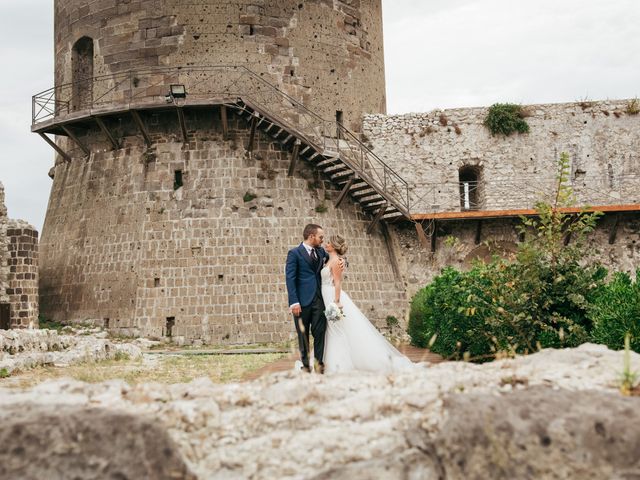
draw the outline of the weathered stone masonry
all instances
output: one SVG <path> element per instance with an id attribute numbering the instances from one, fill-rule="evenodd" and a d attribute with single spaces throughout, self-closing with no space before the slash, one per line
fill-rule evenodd
<path id="1" fill-rule="evenodd" d="M 362 113 L 384 113 L 386 109 L 382 31 L 381 0 L 238 0 L 231 2 L 200 0 L 185 2 L 177 0 L 133 0 L 125 2 L 114 0 L 89 1 L 85 0 L 55 0 L 55 50 L 56 86 L 79 80 L 83 75 L 74 75 L 74 46 L 78 40 L 88 37 L 93 40 L 93 76 L 109 75 L 141 68 L 216 65 L 243 65 L 256 72 L 325 118 L 334 119 L 338 110 L 343 112 L 342 122 L 353 130 L 360 130 Z M 102 92 L 94 91 L 94 98 L 98 98 Z M 163 95 L 167 85 L 161 85 Z"/>
<path id="2" fill-rule="evenodd" d="M 267 138 L 259 137 L 252 158 L 244 150 L 249 138 L 245 123 L 230 123 L 230 141 L 222 140 L 221 126 L 207 110 L 197 118 L 190 118 L 189 142 L 183 144 L 175 133 L 179 129 L 174 115 L 168 114 L 158 119 L 153 148 L 146 151 L 140 139 L 128 135 L 121 151 L 101 151 L 105 145 L 93 145 L 90 159 L 57 164 L 41 245 L 41 302 L 44 315 L 59 321 L 91 321 L 124 334 L 158 336 L 171 335 L 176 341 L 200 340 L 211 343 L 265 342 L 286 340 L 294 330 L 287 308 L 284 281 L 284 262 L 287 250 L 301 241 L 301 230 L 308 221 L 322 224 L 329 234 L 338 232 L 350 239 L 349 268 L 345 287 L 372 320 L 383 326 L 388 315 L 401 316 L 405 306 L 404 294 L 395 279 L 382 234 L 365 234 L 369 219 L 348 202 L 336 210 L 331 203 L 339 194 L 304 168 L 292 178 L 286 176 L 290 155 Z M 181 171 L 183 186 L 176 187 L 176 171 Z M 327 213 L 316 213 L 318 205 L 326 205 Z M 98 138 L 96 132 L 87 132 L 86 140 Z M 125 131 L 135 131 L 135 125 L 125 125 Z"/>
<path id="3" fill-rule="evenodd" d="M 495 219 L 440 222 L 435 226 L 437 251 L 421 247 L 410 223 L 393 226 L 390 245 L 379 226 L 366 233 L 372 219 L 347 199 L 337 210 L 332 205 L 339 192 L 306 163 L 299 166 L 293 177 L 287 175 L 292 149 L 258 132 L 252 153 L 247 152 L 251 126 L 229 111 L 228 136 L 224 132 L 219 101 L 230 92 L 254 101 L 263 78 L 325 119 L 316 138 L 336 136 L 334 120 L 362 133 L 376 153 L 411 184 L 412 213 L 459 212 L 469 200 L 473 208 L 490 211 L 531 208 L 536 200 L 553 189 L 556 161 L 563 150 L 571 157 L 571 179 L 579 204 L 612 205 L 639 203 L 639 116 L 628 115 L 625 101 L 527 106 L 531 134 L 492 138 L 482 124 L 487 109 L 461 109 L 386 117 L 381 4 L 380 0 L 239 0 L 235 2 L 159 0 L 55 0 L 56 100 L 61 100 L 54 115 L 56 142 L 69 158 L 58 155 L 50 174 L 54 180 L 41 242 L 40 303 L 45 316 L 62 322 L 89 321 L 128 335 L 170 336 L 179 342 L 237 343 L 279 341 L 292 337 L 293 327 L 286 311 L 283 264 L 287 249 L 299 243 L 302 226 L 311 220 L 348 237 L 351 247 L 346 288 L 373 322 L 383 326 L 388 315 L 404 318 L 408 298 L 446 265 L 468 266 L 472 259 L 515 251 L 517 218 Z M 630 270 L 639 264 L 640 217 L 634 212 L 607 215 L 591 238 L 594 254 L 616 269 Z M 181 112 L 178 104 L 164 103 L 170 84 L 185 84 L 188 100 L 205 101 Z M 247 66 L 259 79 L 237 87 L 238 69 L 202 70 L 207 65 Z M 273 108 L 270 114 L 294 125 L 299 114 L 300 131 L 321 125 L 301 125 L 313 116 Z M 399 259 L 401 285 L 388 249 Z M 23 281 L 34 279 L 25 261 Z M 470 195 L 461 199 L 463 177 Z M 296 103 L 274 97 L 280 105 Z M 94 82 L 81 79 L 100 75 Z"/>
<path id="4" fill-rule="evenodd" d="M 7 212 L 4 202 L 4 187 L 0 183 L 0 328 L 37 328 L 39 311 L 38 286 L 38 233 L 32 226 L 21 220 L 7 219 Z"/>
<path id="5" fill-rule="evenodd" d="M 476 168 L 479 173 L 479 210 L 532 209 L 538 200 L 549 200 L 554 188 L 560 152 L 568 152 L 571 164 L 570 180 L 579 205 L 601 206 L 640 203 L 640 116 L 627 113 L 628 100 L 526 106 L 531 133 L 494 138 L 482 124 L 487 112 L 486 108 L 457 109 L 391 116 L 371 115 L 365 117 L 363 131 L 374 151 L 382 157 L 410 183 L 414 213 L 457 212 L 462 211 L 459 171 L 466 167 Z M 420 246 L 414 229 L 406 228 L 397 230 L 400 257 L 409 296 L 423 286 L 446 265 L 465 267 L 475 258 L 514 252 L 518 238 L 516 229 L 519 219 L 484 220 L 481 226 L 480 244 L 476 244 L 478 222 L 474 220 L 437 222 L 437 250 L 433 253 Z M 640 264 L 640 213 L 607 214 L 600 220 L 598 229 L 590 237 L 591 249 L 596 258 L 615 270 L 634 271 Z M 616 232 L 615 241 L 610 245 L 612 229 Z"/>

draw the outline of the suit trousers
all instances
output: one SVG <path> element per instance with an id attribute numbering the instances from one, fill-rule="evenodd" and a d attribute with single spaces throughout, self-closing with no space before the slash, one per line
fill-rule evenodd
<path id="1" fill-rule="evenodd" d="M 309 367 L 309 355 L 310 339 L 309 334 L 311 333 L 314 338 L 314 356 L 320 365 L 323 365 L 323 360 L 327 322 L 324 312 L 325 306 L 320 291 L 318 291 L 311 304 L 302 308 L 300 317 L 294 316 L 294 322 L 298 337 L 299 347 L 302 362 L 305 367 Z"/>

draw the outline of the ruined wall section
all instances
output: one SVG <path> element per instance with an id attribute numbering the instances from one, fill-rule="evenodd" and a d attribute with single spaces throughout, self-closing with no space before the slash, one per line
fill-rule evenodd
<path id="1" fill-rule="evenodd" d="M 8 262 L 9 270 L 7 291 L 11 305 L 10 314 L 10 328 L 37 328 L 39 311 L 38 268 L 38 233 L 36 229 L 25 221 L 12 219 L 8 221 L 7 230 L 8 251 L 9 255 Z"/>
<path id="2" fill-rule="evenodd" d="M 370 219 L 348 201 L 336 210 L 331 205 L 339 193 L 313 175 L 312 170 L 303 164 L 294 177 L 287 177 L 290 155 L 267 137 L 258 136 L 253 156 L 245 154 L 248 132 L 246 122 L 230 117 L 231 140 L 223 140 L 219 117 L 207 110 L 188 116 L 189 141 L 183 145 L 175 113 L 159 114 L 149 119 L 154 147 L 147 151 L 140 138 L 133 136 L 135 125 L 123 124 L 125 143 L 119 151 L 108 151 L 96 131 L 89 131 L 82 139 L 91 145 L 92 155 L 86 160 L 79 158 L 57 165 L 41 243 L 41 310 L 45 317 L 61 321 L 91 321 L 117 332 L 134 335 L 171 336 L 178 342 L 204 341 L 212 344 L 283 341 L 293 337 L 294 329 L 288 310 L 284 278 L 284 263 L 288 249 L 301 243 L 301 230 L 308 221 L 322 224 L 328 233 L 340 233 L 350 241 L 349 268 L 344 287 L 373 322 L 384 327 L 387 315 L 403 318 L 406 302 L 401 285 L 397 284 L 382 233 L 365 234 Z M 176 185 L 176 171 L 181 171 L 183 186 Z M 324 213 L 315 211 L 320 205 L 328 210 Z"/>
<path id="3" fill-rule="evenodd" d="M 571 182 L 579 204 L 587 205 L 640 204 L 640 116 L 627 113 L 628 100 L 526 106 L 530 133 L 493 137 L 482 124 L 487 113 L 487 108 L 455 109 L 425 113 L 387 116 L 379 115 L 366 116 L 363 129 L 373 150 L 412 185 L 413 213 L 461 210 L 460 192 L 458 172 L 464 166 L 478 166 L 480 173 L 480 210 L 496 210 L 532 208 L 536 201 L 550 196 L 553 192 L 559 155 L 567 151 L 571 161 Z"/>
<path id="4" fill-rule="evenodd" d="M 9 270 L 8 262 L 9 258 L 7 231 L 8 220 L 7 213 L 7 209 L 5 205 L 5 198 L 4 187 L 2 183 L 0 183 L 0 303 L 5 303 L 9 302 L 9 297 L 7 293 L 8 286 Z"/>
<path id="5" fill-rule="evenodd" d="M 495 255 L 508 258 L 517 253 L 519 218 L 483 220 L 481 242 L 476 245 L 477 221 L 450 221 L 437 223 L 437 247 L 435 253 L 421 245 L 413 228 L 398 228 L 394 229 L 398 247 L 397 254 L 408 298 L 412 298 L 415 293 L 429 283 L 447 266 L 462 269 L 470 269 L 475 259 L 489 261 Z M 589 235 L 587 242 L 590 256 L 587 260 L 599 261 L 612 272 L 619 271 L 629 272 L 633 277 L 640 263 L 640 213 L 622 213 L 617 221 L 615 215 L 606 215 L 599 220 L 596 230 Z M 613 244 L 609 243 L 611 231 L 615 228 L 617 233 Z M 617 229 L 615 224 L 618 220 Z"/>
<path id="6" fill-rule="evenodd" d="M 239 0 L 232 2 L 196 0 L 187 3 L 176 0 L 142 0 L 131 2 L 72 0 L 57 0 L 55 4 L 56 85 L 73 81 L 73 45 L 84 36 L 94 39 L 93 75 L 110 75 L 142 68 L 215 65 L 242 65 L 256 72 L 328 120 L 335 120 L 337 110 L 342 111 L 344 125 L 359 131 L 362 113 L 382 113 L 386 112 L 381 0 L 336 1 L 320 0 Z M 113 82 L 99 81 L 93 87 L 92 98 L 113 103 L 129 101 L 130 89 L 119 80 Z M 166 79 L 154 79 L 145 95 L 157 98 L 166 94 L 170 83 L 176 83 L 174 76 L 168 74 Z M 217 82 L 208 76 L 203 82 L 209 82 L 214 90 Z M 135 91 L 135 99 L 141 101 L 140 91 Z"/>

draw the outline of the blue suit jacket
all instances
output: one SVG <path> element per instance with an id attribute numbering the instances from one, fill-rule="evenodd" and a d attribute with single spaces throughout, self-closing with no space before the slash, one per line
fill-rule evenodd
<path id="1" fill-rule="evenodd" d="M 314 270 L 313 261 L 302 243 L 297 247 L 292 249 L 288 252 L 285 271 L 289 305 L 298 303 L 303 307 L 310 305 L 313 301 L 317 291 L 320 289 L 321 283 L 320 272 L 328 256 L 327 252 L 321 247 L 317 248 L 316 251 L 320 260 Z"/>

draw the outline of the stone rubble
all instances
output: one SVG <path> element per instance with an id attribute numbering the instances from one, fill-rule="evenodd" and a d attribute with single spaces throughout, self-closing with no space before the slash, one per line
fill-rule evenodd
<path id="1" fill-rule="evenodd" d="M 527 391 L 544 399 L 547 394 L 563 397 L 555 402 L 569 410 L 582 399 L 589 404 L 593 415 L 604 415 L 612 405 L 629 415 L 629 429 L 639 414 L 640 399 L 621 397 L 617 386 L 623 363 L 622 352 L 609 351 L 605 346 L 586 344 L 576 349 L 557 350 L 549 349 L 533 355 L 479 365 L 459 362 L 423 364 L 413 372 L 395 375 L 349 374 L 331 376 L 310 375 L 292 371 L 263 377 L 251 383 L 218 385 L 203 377 L 187 384 L 143 384 L 132 387 L 122 381 L 88 384 L 68 379 L 45 382 L 29 390 L 0 389 L 0 413 L 13 405 L 58 405 L 112 409 L 135 415 L 151 415 L 164 425 L 189 468 L 201 479 L 243 478 L 260 479 L 285 478 L 378 478 L 388 472 L 387 478 L 465 478 L 455 474 L 443 477 L 437 472 L 462 470 L 446 464 L 447 453 L 437 452 L 438 437 L 446 434 L 448 422 L 459 415 L 448 407 L 459 398 L 481 397 L 479 404 L 497 402 L 522 394 L 528 409 L 544 409 L 544 401 L 538 400 L 527 403 Z M 640 433 L 620 432 L 640 445 Z M 640 355 L 633 353 L 632 368 L 640 369 Z M 606 465 L 593 467 L 595 473 L 610 471 Z M 466 403 L 467 415 L 484 418 L 473 412 Z M 482 472 L 476 472 L 468 478 L 482 478 Z M 555 429 L 564 435 L 562 422 Z M 640 465 L 631 469 L 640 476 Z M 535 430 L 538 426 L 524 425 Z M 564 453 L 556 453 L 561 460 Z"/>
<path id="2" fill-rule="evenodd" d="M 78 363 L 113 359 L 123 354 L 131 358 L 138 358 L 142 356 L 142 349 L 134 343 L 116 343 L 106 338 L 108 333 L 98 330 L 83 330 L 81 334 L 61 334 L 53 330 L 34 329 L 30 330 L 17 329 L 15 330 L 0 330 L 0 370 L 6 369 L 9 374 L 17 370 L 23 370 L 42 365 L 66 366 Z"/>

